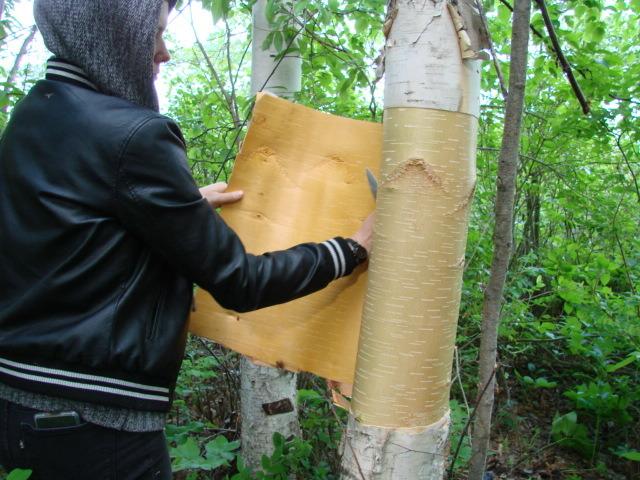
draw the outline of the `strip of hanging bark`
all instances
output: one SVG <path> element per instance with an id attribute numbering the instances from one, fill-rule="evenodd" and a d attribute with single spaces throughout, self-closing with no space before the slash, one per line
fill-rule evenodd
<path id="1" fill-rule="evenodd" d="M 547 9 L 544 0 L 535 0 L 542 14 L 544 22 L 548 32 L 558 58 L 561 64 L 563 70 L 582 108 L 583 113 L 586 115 L 590 112 L 590 107 L 573 74 L 571 67 L 563 53 L 561 48 Z"/>
<path id="2" fill-rule="evenodd" d="M 456 30 L 462 59 L 474 59 L 489 60 L 489 55 L 484 50 L 489 47 L 489 38 L 480 14 L 480 8 L 476 2 L 472 0 L 467 0 L 465 9 L 459 11 L 459 6 L 457 2 L 448 2 L 447 6 Z"/>
<path id="3" fill-rule="evenodd" d="M 473 451 L 468 478 L 472 480 L 479 480 L 483 479 L 491 427 L 491 416 L 494 402 L 495 368 L 497 352 L 497 335 L 504 288 L 513 242 L 512 234 L 515 191 L 526 78 L 531 0 L 516 0 L 513 18 L 511 49 L 511 69 L 509 83 L 509 95 L 507 99 L 502 142 L 496 186 L 494 242 L 494 249 L 489 282 L 484 295 L 482 319 L 482 333 L 479 357 L 479 386 L 488 385 L 485 395 L 478 401 L 472 446 Z"/>

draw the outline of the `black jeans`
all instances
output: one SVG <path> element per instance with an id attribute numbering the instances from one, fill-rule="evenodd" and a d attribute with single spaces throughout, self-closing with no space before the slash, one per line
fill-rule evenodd
<path id="1" fill-rule="evenodd" d="M 101 427 L 90 423 L 82 422 L 76 426 L 40 429 L 35 427 L 34 416 L 38 411 L 0 400 L 0 463 L 8 472 L 17 467 L 34 470 L 30 480 L 127 480 L 131 479 L 168 480 L 172 478 L 168 450 L 163 432 L 132 433 Z"/>

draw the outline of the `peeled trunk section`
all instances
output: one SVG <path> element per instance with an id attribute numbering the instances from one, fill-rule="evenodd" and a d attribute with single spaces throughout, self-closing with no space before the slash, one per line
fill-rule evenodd
<path id="1" fill-rule="evenodd" d="M 475 165 L 481 50 L 484 46 L 479 17 L 471 2 L 459 1 L 455 6 L 442 0 L 419 2 L 400 0 L 390 2 L 386 23 L 384 139 L 373 250 L 361 328 L 350 420 L 343 444 L 343 478 L 386 479 L 405 478 L 428 479 L 442 478 L 445 469 L 449 418 L 449 395 L 453 352 L 462 285 L 469 210 L 475 187 Z"/>

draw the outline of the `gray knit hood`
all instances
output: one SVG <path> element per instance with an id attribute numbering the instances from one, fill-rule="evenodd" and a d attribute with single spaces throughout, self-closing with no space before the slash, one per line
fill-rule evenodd
<path id="1" fill-rule="evenodd" d="M 34 17 L 47 47 L 53 54 L 81 67 L 102 93 L 122 98 L 139 105 L 158 110 L 158 101 L 153 79 L 153 63 L 154 43 L 162 0 L 34 0 Z M 177 0 L 168 0 L 171 9 Z"/>

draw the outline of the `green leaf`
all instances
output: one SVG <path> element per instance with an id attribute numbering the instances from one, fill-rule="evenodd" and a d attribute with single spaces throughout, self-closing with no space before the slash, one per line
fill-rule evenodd
<path id="1" fill-rule="evenodd" d="M 279 6 L 276 0 L 268 0 L 266 5 L 265 12 L 265 16 L 270 25 L 273 25 L 275 22 L 277 13 L 279 9 Z"/>
<path id="2" fill-rule="evenodd" d="M 370 28 L 370 24 L 369 20 L 366 16 L 362 15 L 359 15 L 356 19 L 355 25 L 356 31 L 360 35 L 364 34 L 368 32 Z"/>
<path id="3" fill-rule="evenodd" d="M 630 364 L 636 360 L 640 360 L 640 351 L 635 351 L 621 361 L 615 364 L 606 366 L 606 372 L 610 373 L 614 372 Z"/>
<path id="4" fill-rule="evenodd" d="M 547 379 L 543 377 L 536 378 L 534 387 L 539 388 L 554 388 L 557 386 L 557 382 L 551 382 L 547 380 Z"/>
<path id="5" fill-rule="evenodd" d="M 556 415 L 552 423 L 552 437 L 562 446 L 574 449 L 586 456 L 592 451 L 593 443 L 589 438 L 587 428 L 578 422 L 576 411 L 572 411 L 564 415 Z"/>
<path id="6" fill-rule="evenodd" d="M 640 462 L 640 451 L 634 450 L 631 450 L 617 454 L 622 457 L 633 461 Z"/>
<path id="7" fill-rule="evenodd" d="M 211 464 L 213 469 L 223 465 L 227 465 L 236 458 L 236 451 L 240 446 L 240 442 L 238 441 L 229 442 L 223 435 L 219 435 L 205 445 L 205 450 L 207 459 Z"/>
<path id="8" fill-rule="evenodd" d="M 509 23 L 511 18 L 511 12 L 506 6 L 502 5 L 500 5 L 498 9 L 498 18 L 501 22 L 505 23 Z"/>
<path id="9" fill-rule="evenodd" d="M 214 23 L 221 19 L 226 18 L 229 12 L 229 0 L 212 0 L 211 6 L 211 10 L 213 18 Z"/>
<path id="10" fill-rule="evenodd" d="M 274 445 L 276 449 L 280 449 L 284 446 L 285 440 L 284 436 L 280 433 L 278 432 L 274 432 L 272 439 Z"/>
<path id="11" fill-rule="evenodd" d="M 262 50 L 266 50 L 270 48 L 270 47 L 273 42 L 274 36 L 276 32 L 274 31 L 270 31 L 267 35 L 263 41 L 261 48 Z"/>
<path id="12" fill-rule="evenodd" d="M 33 470 L 26 469 L 13 469 L 6 478 L 6 480 L 26 480 L 31 477 L 32 471 Z"/>
<path id="13" fill-rule="evenodd" d="M 170 456 L 175 459 L 172 465 L 173 472 L 190 469 L 201 469 L 205 463 L 205 459 L 201 456 L 199 447 L 197 443 L 193 438 L 189 437 L 184 443 L 170 449 Z"/>
<path id="14" fill-rule="evenodd" d="M 273 36 L 274 42 L 274 46 L 276 50 L 276 51 L 280 52 L 282 50 L 283 46 L 283 41 L 284 37 L 281 31 L 275 31 Z"/>

